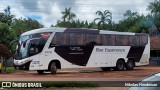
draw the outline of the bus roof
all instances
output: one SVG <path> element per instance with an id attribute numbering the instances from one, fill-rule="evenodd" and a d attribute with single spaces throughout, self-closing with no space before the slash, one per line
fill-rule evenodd
<path id="1" fill-rule="evenodd" d="M 37 33 L 46 32 L 65 32 L 63 31 L 67 28 L 59 28 L 55 27 L 52 27 L 48 28 L 44 28 L 34 29 L 30 31 L 28 31 L 23 33 L 22 36 L 24 35 L 28 35 Z"/>
<path id="2" fill-rule="evenodd" d="M 23 36 L 24 35 L 28 35 L 37 33 L 46 32 L 78 32 L 76 33 L 81 32 L 85 33 L 100 34 L 113 34 L 128 35 L 134 35 L 137 33 L 125 32 L 112 31 L 104 30 L 91 29 L 81 28 L 65 28 L 55 27 L 51 27 L 49 28 L 44 28 L 36 29 L 29 31 L 26 32 L 21 35 Z"/>

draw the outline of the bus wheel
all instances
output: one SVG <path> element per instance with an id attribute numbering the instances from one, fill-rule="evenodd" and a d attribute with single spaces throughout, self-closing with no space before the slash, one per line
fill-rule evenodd
<path id="1" fill-rule="evenodd" d="M 133 69 L 135 65 L 134 61 L 132 60 L 128 60 L 126 64 L 126 69 L 129 70 L 133 70 Z"/>
<path id="2" fill-rule="evenodd" d="M 112 68 L 108 67 L 102 67 L 100 68 L 104 71 L 108 71 Z"/>
<path id="3" fill-rule="evenodd" d="M 123 71 L 125 67 L 125 62 L 122 60 L 118 60 L 116 64 L 116 70 L 121 71 Z"/>
<path id="4" fill-rule="evenodd" d="M 57 67 L 55 62 L 52 62 L 50 69 L 51 70 L 51 74 L 56 74 L 57 70 Z"/>
<path id="5" fill-rule="evenodd" d="M 44 70 L 37 70 L 38 74 L 43 74 L 44 72 Z"/>

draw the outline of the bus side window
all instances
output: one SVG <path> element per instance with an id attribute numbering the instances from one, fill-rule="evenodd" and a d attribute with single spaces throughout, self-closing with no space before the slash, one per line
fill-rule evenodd
<path id="1" fill-rule="evenodd" d="M 96 35 L 96 40 L 95 40 L 97 44 L 97 45 L 101 45 L 102 43 L 102 39 L 101 35 Z"/>
<path id="2" fill-rule="evenodd" d="M 124 39 L 122 39 L 122 45 L 127 46 L 129 45 L 129 36 L 124 36 Z"/>
<path id="3" fill-rule="evenodd" d="M 124 37 L 120 35 L 116 35 L 116 46 L 121 46 L 122 45 L 122 41 Z"/>
<path id="4" fill-rule="evenodd" d="M 141 46 L 145 46 L 148 42 L 148 38 L 147 35 L 144 35 L 140 36 L 140 44 Z"/>
<path id="5" fill-rule="evenodd" d="M 84 44 L 84 40 L 82 39 L 84 39 L 84 35 L 79 33 L 70 33 L 70 45 L 83 45 Z"/>
<path id="6" fill-rule="evenodd" d="M 121 46 L 125 46 L 129 45 L 129 43 L 128 36 L 122 35 L 117 35 L 116 38 L 116 45 Z"/>
<path id="7" fill-rule="evenodd" d="M 96 35 L 92 34 L 86 34 L 85 37 L 85 44 L 88 45 L 96 45 L 97 44 L 96 39 Z"/>
<path id="8" fill-rule="evenodd" d="M 130 45 L 133 46 L 139 46 L 140 45 L 139 42 L 140 44 L 139 36 L 129 36 Z"/>
<path id="9" fill-rule="evenodd" d="M 55 34 L 52 40 L 51 45 L 62 45 L 63 43 L 63 38 L 62 33 L 55 33 Z"/>
<path id="10" fill-rule="evenodd" d="M 70 43 L 70 34 L 68 33 L 63 33 L 63 41 L 64 41 L 63 45 L 69 45 Z"/>
<path id="11" fill-rule="evenodd" d="M 54 46 L 55 45 L 68 45 L 69 43 L 69 34 L 67 33 L 58 33 L 60 32 L 56 33 L 55 34 L 51 42 L 50 47 Z"/>
<path id="12" fill-rule="evenodd" d="M 102 45 L 114 46 L 115 44 L 115 35 L 111 35 L 105 34 L 107 35 L 101 35 L 102 37 Z"/>
<path id="13" fill-rule="evenodd" d="M 105 35 L 101 35 L 102 39 L 102 45 L 107 45 L 107 38 L 106 40 Z"/>

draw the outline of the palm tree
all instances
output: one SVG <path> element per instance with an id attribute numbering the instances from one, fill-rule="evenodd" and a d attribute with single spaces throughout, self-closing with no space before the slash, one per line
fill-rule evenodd
<path id="1" fill-rule="evenodd" d="M 4 12 L 9 15 L 12 13 L 10 11 L 11 7 L 9 6 L 8 5 L 6 9 L 4 9 Z"/>
<path id="2" fill-rule="evenodd" d="M 148 6 L 147 7 L 147 8 L 151 13 L 153 16 L 155 23 L 155 25 L 158 31 L 160 31 L 160 0 L 155 0 L 152 2 L 150 2 Z"/>
<path id="3" fill-rule="evenodd" d="M 138 15 L 138 13 L 136 12 L 131 12 L 131 10 L 127 10 L 125 14 L 124 12 L 124 17 L 131 18 L 139 16 Z"/>
<path id="4" fill-rule="evenodd" d="M 70 22 L 77 16 L 75 14 L 71 12 L 71 6 L 70 8 L 66 9 L 68 8 L 65 8 L 65 11 L 60 12 L 63 14 L 62 18 L 65 23 L 67 18 L 68 23 L 69 22 Z"/>
<path id="5" fill-rule="evenodd" d="M 108 10 L 103 11 L 105 12 L 97 11 L 96 14 L 100 16 L 99 18 L 95 18 L 94 20 L 95 21 L 93 22 L 98 21 L 98 29 L 100 29 L 101 24 L 104 30 L 105 24 L 110 23 L 111 23 L 112 17 L 112 15 L 110 11 Z"/>
<path id="6" fill-rule="evenodd" d="M 154 2 L 150 2 L 147 8 L 150 12 L 151 11 L 152 14 L 156 16 L 160 15 L 160 0 L 154 0 Z"/>

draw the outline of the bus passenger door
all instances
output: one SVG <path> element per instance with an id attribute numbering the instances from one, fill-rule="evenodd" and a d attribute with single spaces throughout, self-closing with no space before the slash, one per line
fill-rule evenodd
<path id="1" fill-rule="evenodd" d="M 48 70 L 48 66 L 51 60 L 53 60 L 55 58 L 53 53 L 54 49 L 55 48 L 51 48 L 49 49 L 45 49 L 44 53 L 43 51 L 42 54 L 40 56 L 41 64 L 40 69 L 45 70 L 43 69 Z"/>
<path id="2" fill-rule="evenodd" d="M 39 58 L 39 54 L 29 57 L 29 60 L 31 60 L 30 69 L 31 70 L 35 70 L 39 69 L 39 65 L 40 63 Z"/>
<path id="3" fill-rule="evenodd" d="M 31 60 L 32 61 L 30 65 L 30 69 L 32 70 L 36 70 L 39 69 L 39 63 L 40 65 L 39 57 L 39 53 L 38 46 L 39 40 L 37 39 L 33 39 L 30 41 L 29 50 L 29 57 L 30 55 L 29 60 Z"/>
<path id="4" fill-rule="evenodd" d="M 39 66 L 40 70 L 47 70 L 48 68 L 48 64 L 47 63 L 49 62 L 50 58 L 49 56 L 51 56 L 50 53 L 51 55 L 50 51 L 51 52 L 48 48 L 49 45 L 48 40 L 50 43 L 50 39 L 52 39 L 48 37 L 52 34 L 50 33 L 41 33 L 41 38 L 39 38 L 39 47 L 38 45 L 39 53 Z"/>

